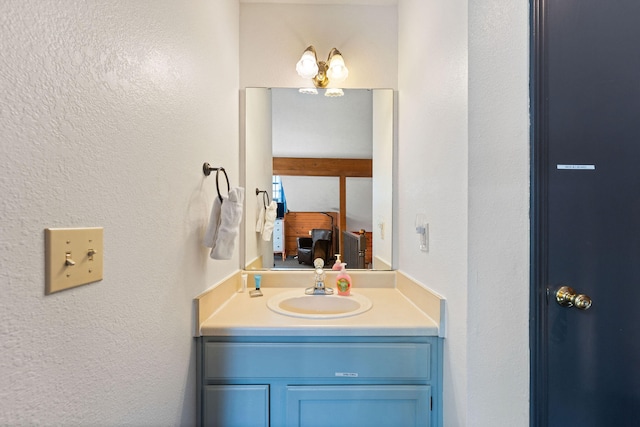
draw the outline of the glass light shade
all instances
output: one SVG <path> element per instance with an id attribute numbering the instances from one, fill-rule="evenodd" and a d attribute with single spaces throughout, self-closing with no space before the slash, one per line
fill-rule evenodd
<path id="1" fill-rule="evenodd" d="M 300 88 L 299 91 L 299 93 L 306 94 L 317 95 L 318 93 L 317 89 L 315 88 Z"/>
<path id="2" fill-rule="evenodd" d="M 298 62 L 296 66 L 296 70 L 299 75 L 304 78 L 311 78 L 315 77 L 318 72 L 318 68 L 316 56 L 312 51 L 306 50 L 303 54 L 301 58 Z"/>
<path id="3" fill-rule="evenodd" d="M 331 58 L 327 71 L 327 75 L 330 81 L 337 83 L 344 81 L 348 75 L 348 70 L 341 55 L 339 54 L 334 54 Z"/>
<path id="4" fill-rule="evenodd" d="M 325 95 L 327 97 L 339 97 L 344 95 L 344 93 L 342 89 L 338 88 L 328 88 L 327 90 L 326 88 Z"/>

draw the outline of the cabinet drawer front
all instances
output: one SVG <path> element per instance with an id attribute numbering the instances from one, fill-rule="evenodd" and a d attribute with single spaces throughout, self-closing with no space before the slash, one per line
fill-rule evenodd
<path id="1" fill-rule="evenodd" d="M 205 342 L 204 371 L 205 379 L 240 378 L 273 378 L 296 377 L 332 379 L 400 379 L 429 380 L 431 357 L 431 348 L 429 343 L 306 343 L 302 344 L 284 343 L 225 343 Z"/>
<path id="2" fill-rule="evenodd" d="M 283 245 L 283 241 L 281 236 L 276 236 L 274 233 L 273 238 L 273 245 L 274 251 L 282 251 L 284 246 Z"/>

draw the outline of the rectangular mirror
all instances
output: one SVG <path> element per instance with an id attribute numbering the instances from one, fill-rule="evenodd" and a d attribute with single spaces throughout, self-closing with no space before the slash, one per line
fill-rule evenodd
<path id="1" fill-rule="evenodd" d="M 322 89 L 315 95 L 300 93 L 296 88 L 247 88 L 245 94 L 245 144 L 243 152 L 246 198 L 244 225 L 244 255 L 241 267 L 245 269 L 296 268 L 311 268 L 312 258 L 322 257 L 330 267 L 339 253 L 349 269 L 358 268 L 388 270 L 392 268 L 392 207 L 394 135 L 393 128 L 393 89 L 345 89 L 342 97 L 326 97 Z M 264 222 L 257 220 L 274 198 L 276 202 L 276 219 L 268 231 L 257 231 Z"/>

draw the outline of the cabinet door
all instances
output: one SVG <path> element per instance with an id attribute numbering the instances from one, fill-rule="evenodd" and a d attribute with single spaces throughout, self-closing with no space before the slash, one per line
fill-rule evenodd
<path id="1" fill-rule="evenodd" d="M 425 427 L 430 425 L 430 403 L 431 393 L 430 386 L 288 386 L 287 390 L 286 413 L 286 426 L 315 427 L 324 427 L 328 426 L 341 427 L 365 426 L 370 427 L 402 427 L 420 426 Z"/>
<path id="2" fill-rule="evenodd" d="M 269 385 L 211 385 L 204 387 L 203 398 L 203 426 L 238 427 L 252 427 L 269 426 Z"/>

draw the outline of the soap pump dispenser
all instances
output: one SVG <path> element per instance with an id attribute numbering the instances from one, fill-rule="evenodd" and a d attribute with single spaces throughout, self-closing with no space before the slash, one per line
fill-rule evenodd
<path id="1" fill-rule="evenodd" d="M 340 271 L 337 276 L 336 281 L 337 290 L 339 295 L 346 296 L 350 295 L 351 281 L 351 277 L 347 274 L 345 268 L 347 263 L 340 263 Z"/>
<path id="2" fill-rule="evenodd" d="M 342 262 L 340 256 L 342 255 L 338 254 L 335 254 L 336 258 L 336 259 L 332 267 L 332 270 L 341 270 L 342 268 L 341 266 Z"/>

